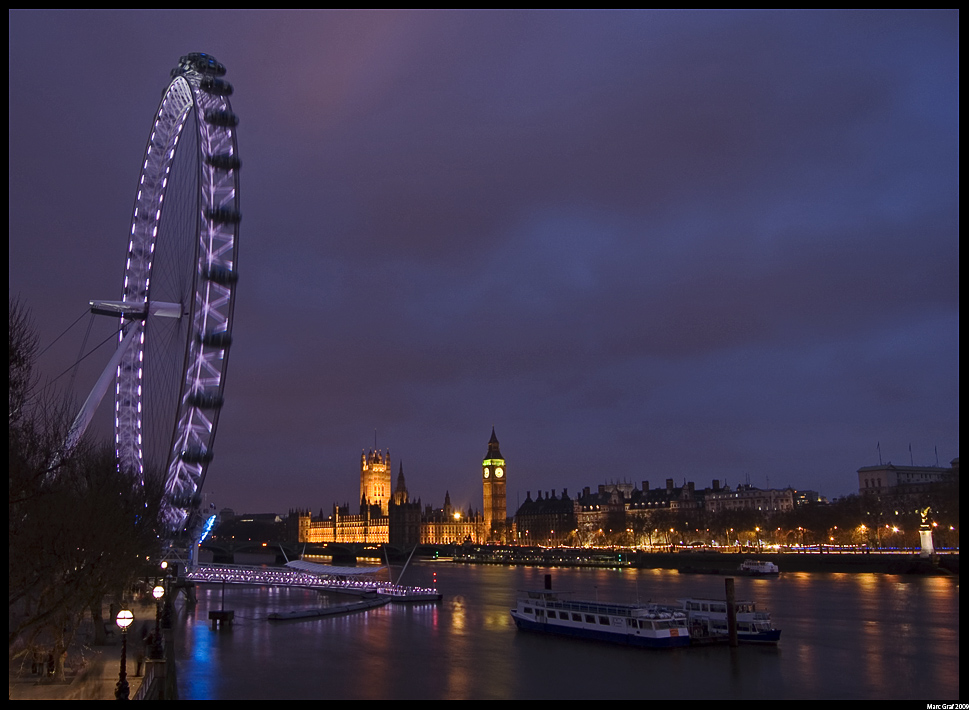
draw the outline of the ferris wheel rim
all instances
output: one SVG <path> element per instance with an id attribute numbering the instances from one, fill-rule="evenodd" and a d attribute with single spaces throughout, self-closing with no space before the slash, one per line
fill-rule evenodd
<path id="1" fill-rule="evenodd" d="M 235 127 L 238 121 L 228 100 L 232 86 L 219 78 L 226 70 L 207 54 L 183 56 L 158 106 L 142 165 L 132 219 L 122 301 L 142 305 L 147 320 L 150 310 L 185 319 L 184 352 L 177 384 L 176 414 L 165 456 L 163 515 L 170 530 L 183 528 L 191 508 L 195 505 L 209 465 L 222 405 L 234 307 L 237 274 L 239 207 L 239 163 Z M 179 304 L 166 303 L 164 308 L 152 308 L 152 260 L 163 214 L 171 170 L 186 123 L 192 124 L 197 140 L 192 168 L 198 172 L 194 254 L 188 267 L 194 270 L 191 288 Z M 143 373 L 154 364 L 146 358 L 146 320 L 123 319 L 121 338 L 133 327 L 142 330 L 118 367 L 115 406 L 115 432 L 119 463 L 144 481 L 145 469 L 142 418 L 147 415 L 143 408 Z"/>

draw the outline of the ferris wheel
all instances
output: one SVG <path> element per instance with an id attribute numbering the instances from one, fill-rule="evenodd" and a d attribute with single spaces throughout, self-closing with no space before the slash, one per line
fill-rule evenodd
<path id="1" fill-rule="evenodd" d="M 162 97 L 153 122 L 138 183 L 127 250 L 121 301 L 90 301 L 91 312 L 120 317 L 119 347 L 72 427 L 67 447 L 74 447 L 111 383 L 115 381 L 115 437 L 119 466 L 142 482 L 147 472 L 165 477 L 163 515 L 170 532 L 181 532 L 199 501 L 199 493 L 210 461 L 223 398 L 237 275 L 239 212 L 239 161 L 236 137 L 237 118 L 228 102 L 233 87 L 223 79 L 225 67 L 208 54 L 195 53 L 182 56 Z"/>

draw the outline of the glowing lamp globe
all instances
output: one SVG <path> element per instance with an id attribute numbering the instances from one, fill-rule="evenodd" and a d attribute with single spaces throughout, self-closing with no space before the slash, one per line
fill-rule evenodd
<path id="1" fill-rule="evenodd" d="M 124 630 L 133 623 L 134 617 L 130 610 L 121 610 L 118 614 L 116 620 L 117 625 L 123 630 Z"/>

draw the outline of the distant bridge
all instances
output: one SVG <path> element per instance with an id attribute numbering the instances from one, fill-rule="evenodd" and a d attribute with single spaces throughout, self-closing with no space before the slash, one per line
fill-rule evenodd
<path id="1" fill-rule="evenodd" d="M 293 543 L 292 541 L 214 540 L 202 541 L 200 548 L 208 552 L 223 563 L 231 562 L 236 554 L 247 556 L 264 556 L 275 557 L 280 563 L 302 557 L 329 557 L 338 563 L 351 564 L 360 558 L 385 560 L 389 554 L 391 561 L 403 562 L 409 549 L 405 551 L 390 546 L 358 543 Z M 421 546 L 420 554 L 433 555 L 435 548 L 431 546 Z"/>

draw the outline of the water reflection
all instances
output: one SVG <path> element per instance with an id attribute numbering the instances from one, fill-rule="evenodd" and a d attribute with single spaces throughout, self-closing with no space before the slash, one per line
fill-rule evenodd
<path id="1" fill-rule="evenodd" d="M 208 627 L 207 610 L 221 607 L 221 587 L 199 588 L 199 606 L 192 614 L 180 613 L 180 691 L 187 698 L 386 699 L 633 698 L 800 698 L 877 699 L 958 697 L 958 578 L 916 578 L 862 574 L 783 574 L 778 580 L 736 578 L 737 598 L 754 600 L 772 613 L 774 624 L 783 631 L 779 647 L 699 648 L 676 651 L 649 651 L 517 632 L 509 614 L 518 590 L 541 588 L 550 573 L 554 588 L 572 590 L 579 597 L 618 601 L 671 601 L 688 596 L 724 597 L 724 578 L 659 570 L 545 569 L 412 563 L 407 582 L 427 585 L 435 575 L 446 599 L 438 605 L 388 606 L 353 615 L 277 624 L 266 621 L 267 613 L 345 601 L 305 590 L 229 587 L 225 607 L 235 610 L 236 623 L 230 632 L 214 632 Z"/>

